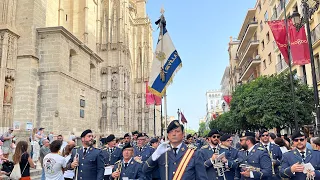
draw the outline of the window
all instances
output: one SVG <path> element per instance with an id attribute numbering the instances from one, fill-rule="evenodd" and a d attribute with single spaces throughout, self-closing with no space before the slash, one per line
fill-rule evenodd
<path id="1" fill-rule="evenodd" d="M 271 42 L 270 41 L 270 36 L 269 31 L 266 35 L 267 43 Z"/>
<path id="2" fill-rule="evenodd" d="M 262 50 L 264 50 L 265 46 L 264 40 L 263 39 L 261 43 L 262 47 Z"/>
<path id="3" fill-rule="evenodd" d="M 266 60 L 263 60 L 263 67 L 265 71 L 266 68 Z"/>
<path id="4" fill-rule="evenodd" d="M 261 10 L 261 2 L 259 2 L 258 5 L 259 13 Z"/>
<path id="5" fill-rule="evenodd" d="M 260 24 L 260 31 L 264 30 L 263 29 L 263 23 L 261 19 Z"/>
<path id="6" fill-rule="evenodd" d="M 268 59 L 270 65 L 272 62 L 272 60 L 271 53 L 268 54 Z"/>
<path id="7" fill-rule="evenodd" d="M 266 21 L 268 21 L 268 12 L 266 11 L 264 15 L 265 22 Z"/>
<path id="8" fill-rule="evenodd" d="M 74 49 L 70 49 L 69 56 L 69 72 L 73 71 L 72 70 L 72 66 L 74 59 L 75 54 L 76 56 L 76 51 Z"/>
<path id="9" fill-rule="evenodd" d="M 277 7 L 275 5 L 273 8 L 273 17 L 274 15 L 276 19 L 277 17 Z"/>

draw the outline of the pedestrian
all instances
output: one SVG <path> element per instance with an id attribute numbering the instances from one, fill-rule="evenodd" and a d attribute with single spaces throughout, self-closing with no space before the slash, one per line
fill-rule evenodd
<path id="1" fill-rule="evenodd" d="M 169 179 L 190 180 L 207 180 L 208 178 L 206 174 L 203 162 L 199 161 L 194 149 L 188 149 L 187 144 L 183 143 L 184 133 L 184 126 L 180 124 L 178 120 L 174 120 L 168 125 L 167 130 L 168 137 L 169 141 L 162 143 L 148 159 L 143 166 L 143 173 L 149 174 L 159 168 L 160 172 L 161 180 Z M 166 179 L 166 168 L 167 168 L 168 172 L 168 176 Z M 168 157 L 166 162 L 166 154 L 167 153 Z M 166 167 L 166 163 L 169 165 Z"/>
<path id="2" fill-rule="evenodd" d="M 35 165 L 30 156 L 28 152 L 27 153 L 28 147 L 28 143 L 25 141 L 19 141 L 17 144 L 15 153 L 14 153 L 12 158 L 13 158 L 14 165 L 15 164 L 19 163 L 21 172 L 21 176 L 20 180 L 31 180 L 30 177 L 30 167 L 35 169 Z"/>
<path id="3" fill-rule="evenodd" d="M 277 144 L 279 146 L 282 153 L 283 154 L 289 151 L 290 148 L 288 147 L 284 140 L 284 139 L 278 137 L 274 140 L 275 144 Z"/>
<path id="4" fill-rule="evenodd" d="M 50 145 L 50 150 L 51 152 L 44 157 L 43 162 L 43 166 L 45 170 L 45 176 L 46 180 L 64 180 L 63 171 L 63 170 L 66 166 L 66 163 L 65 158 L 58 154 L 60 149 L 62 145 L 62 141 L 60 140 L 54 140 Z"/>
<path id="5" fill-rule="evenodd" d="M 69 161 L 71 158 L 71 153 L 74 147 L 75 147 L 74 143 L 73 145 L 67 145 L 65 148 L 65 150 L 63 156 L 64 157 L 66 162 L 70 162 Z M 67 180 L 73 180 L 74 174 L 74 170 L 69 170 L 67 169 L 64 173 L 64 179 Z"/>
<path id="6" fill-rule="evenodd" d="M 39 160 L 40 154 L 40 141 L 42 138 L 43 137 L 39 135 L 37 131 L 37 128 L 35 128 L 33 129 L 33 133 L 34 133 L 32 138 L 34 142 L 33 143 L 33 154 L 32 159 L 35 164 L 36 166 L 38 161 Z M 41 143 L 42 145 L 42 142 Z"/>
<path id="7" fill-rule="evenodd" d="M 11 151 L 11 145 L 12 141 L 15 136 L 11 133 L 13 133 L 13 128 L 9 128 L 8 131 L 3 134 L 3 139 L 4 141 L 2 146 L 3 156 L 8 159 L 9 157 L 9 155 Z"/>
<path id="8" fill-rule="evenodd" d="M 41 180 L 46 180 L 44 168 L 43 164 L 43 160 L 45 156 L 51 152 L 50 149 L 50 144 L 48 139 L 43 139 L 42 142 L 43 140 L 42 144 L 44 145 L 40 148 L 40 160 L 42 171 L 42 173 Z"/>
<path id="9" fill-rule="evenodd" d="M 104 164 L 104 158 L 102 150 L 94 148 L 93 145 L 93 135 L 91 130 L 87 128 L 81 135 L 82 147 L 73 149 L 71 157 L 66 167 L 70 170 L 75 169 L 75 180 L 102 180 L 104 177 L 104 169 L 105 171 Z"/>
<path id="10" fill-rule="evenodd" d="M 314 150 L 316 150 L 320 151 L 320 138 L 319 137 L 315 137 L 317 138 L 313 139 L 312 144 Z"/>

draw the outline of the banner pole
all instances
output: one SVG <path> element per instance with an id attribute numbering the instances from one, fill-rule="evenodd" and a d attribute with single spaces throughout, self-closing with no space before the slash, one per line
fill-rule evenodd
<path id="1" fill-rule="evenodd" d="M 164 130 L 165 142 L 168 141 L 167 134 L 167 96 L 166 89 L 164 89 L 164 122 Z M 164 33 L 163 35 L 164 30 L 164 26 L 165 22 L 164 13 L 165 12 L 163 7 L 162 6 L 160 13 L 161 13 L 160 26 L 160 32 L 161 44 L 160 50 L 163 54 L 163 41 Z M 169 175 L 168 168 L 168 154 L 166 151 L 165 156 L 165 168 L 166 178 L 164 179 L 168 180 L 168 173 Z M 162 62 L 161 60 L 161 68 L 163 68 L 164 64 L 163 60 Z"/>

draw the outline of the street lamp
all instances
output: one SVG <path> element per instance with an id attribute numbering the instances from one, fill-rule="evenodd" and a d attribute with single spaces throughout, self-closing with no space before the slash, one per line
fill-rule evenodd
<path id="1" fill-rule="evenodd" d="M 309 49 L 311 65 L 312 73 L 312 78 L 314 94 L 314 100 L 316 111 L 316 131 L 319 136 L 319 126 L 320 114 L 318 89 L 316 75 L 315 65 L 314 60 L 313 49 L 311 39 L 311 34 L 309 20 L 314 13 L 314 12 L 318 10 L 320 4 L 319 0 L 313 0 L 316 4 L 312 7 L 310 7 L 308 3 L 307 4 L 308 0 L 303 0 L 301 1 L 303 8 L 303 17 L 301 17 L 299 13 L 295 10 L 291 16 L 293 23 L 293 24 L 298 32 L 301 29 L 305 23 L 306 25 L 307 33 Z"/>

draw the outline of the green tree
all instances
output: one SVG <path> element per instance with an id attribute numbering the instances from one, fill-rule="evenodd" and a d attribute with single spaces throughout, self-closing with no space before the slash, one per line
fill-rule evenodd
<path id="1" fill-rule="evenodd" d="M 197 132 L 195 130 L 191 129 L 187 129 L 185 133 L 186 135 L 189 134 L 193 135 Z"/>
<path id="2" fill-rule="evenodd" d="M 206 130 L 207 132 L 206 127 L 206 126 L 205 122 L 201 122 L 199 125 L 199 127 L 198 132 L 200 136 L 202 136 L 206 135 Z"/>
<path id="3" fill-rule="evenodd" d="M 290 78 L 289 74 L 282 74 L 275 76 L 261 76 L 249 83 L 238 86 L 232 96 L 231 107 L 230 112 L 223 114 L 210 124 L 210 127 L 218 127 L 222 130 L 227 132 L 239 130 L 270 128 L 274 128 L 275 127 L 281 129 L 287 127 L 294 127 L 294 113 L 291 93 Z M 313 99 L 313 91 L 308 86 L 304 84 L 297 78 L 294 79 L 295 99 L 297 114 L 297 118 L 299 126 L 311 123 L 313 119 L 312 112 L 314 110 Z"/>

